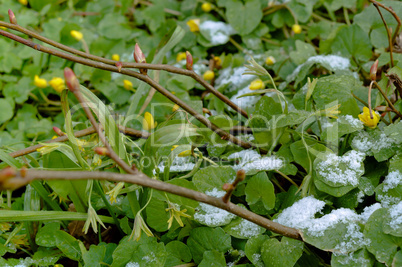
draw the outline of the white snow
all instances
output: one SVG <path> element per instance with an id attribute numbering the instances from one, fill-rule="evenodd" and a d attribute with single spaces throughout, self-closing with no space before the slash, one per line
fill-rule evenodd
<path id="1" fill-rule="evenodd" d="M 344 185 L 350 185 L 357 186 L 359 181 L 359 177 L 365 172 L 361 168 L 365 156 L 363 153 L 353 150 L 346 152 L 344 156 L 337 156 L 334 154 L 327 154 L 324 161 L 319 162 L 316 169 L 317 173 L 323 177 L 327 181 Z M 341 167 L 344 167 L 339 165 L 344 163 L 347 169 Z"/>
<path id="2" fill-rule="evenodd" d="M 235 159 L 240 162 L 232 167 L 236 170 L 242 169 L 247 173 L 254 171 L 267 171 L 280 169 L 283 165 L 283 161 L 275 156 L 270 156 L 262 157 L 259 153 L 254 150 L 248 149 L 250 150 L 245 150 L 231 154 L 227 159 Z"/>
<path id="3" fill-rule="evenodd" d="M 240 235 L 244 236 L 245 237 L 250 238 L 254 236 L 258 235 L 261 233 L 262 227 L 257 225 L 256 224 L 244 219 L 242 219 L 241 223 L 231 229 L 240 233 Z"/>
<path id="4" fill-rule="evenodd" d="M 233 219 L 237 216 L 233 214 L 221 209 L 204 203 L 200 203 L 198 207 L 199 211 L 194 214 L 194 219 L 202 224 L 206 225 L 210 227 L 215 227 L 225 225 L 229 223 Z M 205 192 L 206 195 L 217 197 L 223 197 L 226 192 L 215 188 L 213 190 Z"/>
<path id="5" fill-rule="evenodd" d="M 247 96 L 239 98 L 238 97 L 245 94 L 253 92 L 253 91 L 249 89 L 249 85 L 247 85 L 247 86 L 240 90 L 233 96 L 229 99 L 233 102 L 238 106 L 244 109 L 245 108 L 254 106 L 261 98 L 261 96 L 259 95 L 251 96 Z"/>
<path id="6" fill-rule="evenodd" d="M 388 174 L 385 178 L 383 182 L 383 192 L 388 192 L 388 190 L 396 188 L 398 185 L 402 184 L 402 174 L 401 174 L 398 169 L 397 171 L 393 171 Z"/>
<path id="7" fill-rule="evenodd" d="M 338 121 L 341 123 L 345 123 L 350 125 L 354 127 L 354 128 L 358 128 L 362 129 L 363 128 L 363 124 L 359 119 L 352 117 L 354 116 L 348 115 L 340 115 Z"/>
<path id="8" fill-rule="evenodd" d="M 140 267 L 139 263 L 135 262 L 130 262 L 126 264 L 125 267 Z"/>
<path id="9" fill-rule="evenodd" d="M 380 203 L 376 203 L 370 206 L 365 207 L 363 211 L 360 215 L 360 220 L 362 223 L 366 223 L 373 212 L 382 207 Z"/>
<path id="10" fill-rule="evenodd" d="M 372 153 L 369 153 L 374 145 L 374 144 L 371 140 L 371 138 L 367 132 L 365 131 L 361 131 L 354 137 L 351 144 L 352 148 L 360 152 L 366 153 L 368 155 L 372 155 Z"/>
<path id="11" fill-rule="evenodd" d="M 195 167 L 195 163 L 191 162 L 192 161 L 192 157 L 175 157 L 170 167 L 170 172 L 180 172 L 189 171 L 193 169 Z M 158 167 L 160 172 L 163 172 L 165 167 L 165 160 L 158 165 Z"/>
<path id="12" fill-rule="evenodd" d="M 396 229 L 402 227 L 402 201 L 397 204 L 390 207 L 389 210 L 390 215 L 391 219 L 389 225 L 392 229 Z"/>
<path id="13" fill-rule="evenodd" d="M 204 34 L 209 36 L 210 37 L 210 41 L 212 45 L 221 45 L 227 43 L 229 40 L 230 35 L 232 35 L 236 33 L 232 26 L 228 24 L 224 23 L 220 21 L 203 21 L 199 26 L 200 31 Z"/>
<path id="14" fill-rule="evenodd" d="M 238 89 L 243 88 L 247 85 L 247 89 L 251 92 L 248 88 L 250 82 L 256 79 L 256 75 L 244 75 L 242 74 L 248 70 L 246 67 L 242 66 L 241 67 L 233 68 L 226 68 L 221 71 L 218 78 L 217 78 L 215 82 L 216 88 L 220 87 L 222 85 L 226 84 L 230 84 L 226 90 L 229 92 L 237 91 Z"/>

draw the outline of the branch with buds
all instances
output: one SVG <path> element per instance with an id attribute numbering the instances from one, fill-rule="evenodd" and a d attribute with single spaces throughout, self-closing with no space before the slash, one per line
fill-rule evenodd
<path id="1" fill-rule="evenodd" d="M 239 182 L 243 181 L 245 178 L 245 171 L 243 170 L 238 170 L 236 174 L 236 179 L 231 184 L 229 183 L 225 183 L 222 187 L 223 190 L 227 192 L 226 193 L 222 198 L 222 200 L 224 203 L 228 203 L 232 194 Z"/>

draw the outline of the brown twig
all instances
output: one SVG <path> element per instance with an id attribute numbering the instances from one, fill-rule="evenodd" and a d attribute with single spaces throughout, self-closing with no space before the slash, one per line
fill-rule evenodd
<path id="1" fill-rule="evenodd" d="M 218 134 L 222 138 L 242 147 L 246 149 L 253 148 L 258 148 L 247 142 L 245 142 L 235 137 L 229 133 L 221 129 L 207 119 L 202 115 L 198 113 L 190 106 L 153 80 L 147 75 L 123 68 L 119 69 L 118 67 L 75 56 L 70 54 L 40 45 L 0 29 L 0 34 L 6 37 L 21 43 L 38 51 L 46 53 L 85 65 L 100 69 L 106 70 L 134 77 L 147 83 L 150 85 L 174 103 L 177 104 L 194 117 L 210 129 Z M 260 149 L 261 153 L 266 154 L 266 150 Z M 139 66 L 145 63 L 137 64 Z"/>
<path id="2" fill-rule="evenodd" d="M 222 197 L 222 201 L 225 203 L 228 203 L 232 194 L 239 182 L 243 181 L 245 178 L 245 171 L 243 170 L 238 170 L 236 174 L 236 179 L 231 184 L 229 183 L 224 184 L 222 188 L 226 191 L 226 194 Z"/>
<path id="3" fill-rule="evenodd" d="M 388 7 L 379 2 L 378 2 L 374 0 L 368 0 L 371 2 L 375 5 L 377 5 L 383 8 L 389 12 L 390 12 L 393 17 L 394 17 L 398 24 L 396 29 L 394 33 L 392 38 L 392 42 L 390 43 L 394 44 L 397 36 L 401 27 L 401 21 L 400 19 L 394 10 L 390 7 Z"/>
<path id="4" fill-rule="evenodd" d="M 161 70 L 177 74 L 185 75 L 191 77 L 202 85 L 205 89 L 213 94 L 226 104 L 246 118 L 248 118 L 248 114 L 242 109 L 234 103 L 227 97 L 217 90 L 200 76 L 192 70 L 187 70 L 168 65 L 162 64 L 138 63 L 129 63 L 121 62 L 121 67 L 124 68 L 149 69 L 156 70 Z M 25 34 L 31 37 L 53 46 L 69 53 L 77 55 L 85 58 L 104 63 L 110 65 L 114 66 L 119 62 L 109 59 L 108 59 L 94 55 L 69 47 L 42 36 L 34 32 L 24 28 L 18 25 L 4 22 L 0 20 L 0 26 L 2 26 Z M 0 34 L 6 37 L 11 38 L 1 33 Z"/>
<path id="5" fill-rule="evenodd" d="M 389 106 L 392 110 L 398 117 L 402 118 L 402 114 L 398 111 L 389 99 L 385 93 L 376 81 L 373 81 L 377 88 L 380 92 L 388 104 Z"/>
<path id="6" fill-rule="evenodd" d="M 214 206 L 227 211 L 254 223 L 271 231 L 291 238 L 301 240 L 301 236 L 299 230 L 281 225 L 232 203 L 224 203 L 222 199 L 214 197 L 186 188 L 163 182 L 158 180 L 152 179 L 141 173 L 131 174 L 123 174 L 107 172 L 95 172 L 73 171 L 50 171 L 29 169 L 24 172 L 24 177 L 18 172 L 14 178 L 3 174 L 4 170 L 0 173 L 0 189 L 15 189 L 28 184 L 35 180 L 81 180 L 85 179 L 106 180 L 116 182 L 125 182 L 151 188 L 191 199 Z"/>
<path id="7" fill-rule="evenodd" d="M 391 66 L 394 67 L 393 52 L 393 43 L 391 35 L 390 28 L 388 27 L 386 22 L 383 16 L 381 11 L 378 6 L 378 4 L 375 0 L 374 2 L 372 1 L 373 4 L 379 13 L 384 25 L 385 26 L 388 38 L 390 54 L 390 58 Z M 372 118 L 371 108 L 370 110 L 370 115 Z"/>

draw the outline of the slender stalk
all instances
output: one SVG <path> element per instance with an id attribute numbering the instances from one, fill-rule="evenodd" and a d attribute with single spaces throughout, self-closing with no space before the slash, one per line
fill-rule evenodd
<path id="1" fill-rule="evenodd" d="M 373 3 L 375 7 L 379 13 L 384 25 L 385 26 L 388 38 L 390 54 L 390 58 L 391 66 L 394 67 L 393 52 L 393 43 L 391 35 L 390 28 L 388 27 L 386 22 L 383 16 L 381 11 L 378 6 L 378 3 L 374 2 Z"/>
<path id="2" fill-rule="evenodd" d="M 389 99 L 385 93 L 376 81 L 373 81 L 377 88 L 380 92 L 388 104 L 389 106 L 392 110 L 398 117 L 402 118 L 402 114 L 398 111 Z"/>
<path id="3" fill-rule="evenodd" d="M 222 198 L 217 198 L 186 188 L 167 183 L 147 177 L 144 173 L 128 174 L 123 174 L 107 172 L 95 172 L 73 171 L 50 171 L 30 169 L 26 171 L 24 178 L 18 173 L 16 177 L 8 179 L 4 179 L 0 180 L 0 189 L 15 189 L 25 185 L 35 180 L 81 180 L 86 179 L 103 180 L 107 180 L 115 182 L 125 182 L 151 188 L 181 196 L 214 206 L 227 211 L 281 235 L 300 240 L 302 239 L 299 230 L 281 225 L 234 204 L 230 202 L 226 203 L 223 202 Z M 108 222 L 114 222 L 111 217 Z"/>
<path id="4" fill-rule="evenodd" d="M 392 44 L 395 43 L 396 37 L 398 34 L 401 27 L 401 21 L 399 17 L 394 10 L 390 7 L 388 7 L 379 2 L 378 2 L 374 0 L 368 0 L 374 4 L 379 6 L 391 13 L 391 14 L 395 19 L 397 22 L 397 26 L 392 38 Z"/>

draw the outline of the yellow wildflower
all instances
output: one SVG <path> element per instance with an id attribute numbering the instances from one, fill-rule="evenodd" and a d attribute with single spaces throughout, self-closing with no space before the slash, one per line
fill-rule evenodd
<path id="1" fill-rule="evenodd" d="M 28 1 L 26 0 L 18 0 L 19 3 L 23 5 L 27 5 L 28 3 Z"/>
<path id="2" fill-rule="evenodd" d="M 180 145 L 173 145 L 171 149 L 171 151 L 172 151 Z"/>
<path id="3" fill-rule="evenodd" d="M 127 90 L 133 90 L 133 85 L 131 81 L 125 79 L 124 81 L 123 79 L 123 87 Z"/>
<path id="4" fill-rule="evenodd" d="M 134 226 L 131 235 L 130 234 L 129 240 L 134 239 L 137 241 L 139 240 L 141 236 L 141 232 L 144 231 L 145 234 L 150 237 L 150 236 L 154 236 L 153 235 L 151 231 L 146 224 L 141 215 L 140 212 L 138 212 L 135 217 L 134 222 Z"/>
<path id="5" fill-rule="evenodd" d="M 40 79 L 38 75 L 35 75 L 34 80 L 35 87 L 36 86 L 40 88 L 46 88 L 48 85 L 47 81 L 46 80 L 46 79 L 41 78 Z"/>
<path id="6" fill-rule="evenodd" d="M 78 41 L 79 41 L 83 38 L 83 34 L 82 33 L 78 31 L 73 30 L 71 31 L 70 32 L 71 36 Z"/>
<path id="7" fill-rule="evenodd" d="M 177 54 L 176 61 L 179 62 L 186 59 L 186 57 L 187 57 L 185 52 L 181 52 Z"/>
<path id="8" fill-rule="evenodd" d="M 376 112 L 372 111 L 373 118 L 370 117 L 370 113 L 369 108 L 365 107 L 363 107 L 363 113 L 358 115 L 359 118 L 363 123 L 366 126 L 373 129 L 376 128 L 376 127 L 380 120 L 380 115 Z"/>
<path id="9" fill-rule="evenodd" d="M 209 70 L 207 71 L 203 74 L 203 76 L 204 80 L 209 81 L 213 79 L 214 79 L 215 75 L 213 71 Z"/>
<path id="10" fill-rule="evenodd" d="M 186 157 L 192 155 L 191 150 L 187 150 L 180 152 L 178 155 L 178 157 Z M 178 147 L 180 145 L 173 145 L 171 149 L 171 151 L 172 151 Z"/>
<path id="11" fill-rule="evenodd" d="M 296 34 L 300 34 L 302 30 L 300 25 L 298 24 L 294 24 L 292 27 L 292 31 Z"/>
<path id="12" fill-rule="evenodd" d="M 173 112 L 177 111 L 180 107 L 178 104 L 175 104 L 172 109 Z"/>
<path id="13" fill-rule="evenodd" d="M 11 226 L 9 223 L 5 222 L 1 223 L 0 224 L 0 231 L 5 232 L 9 230 L 10 230 Z"/>
<path id="14" fill-rule="evenodd" d="M 147 112 L 145 112 L 143 122 L 143 128 L 144 130 L 149 131 L 153 129 L 157 126 L 157 122 L 155 122 L 153 117 L 151 113 Z"/>
<path id="15" fill-rule="evenodd" d="M 120 61 L 120 56 L 117 54 L 113 54 L 112 56 L 112 60 L 119 61 Z"/>
<path id="16" fill-rule="evenodd" d="M 52 140 L 58 138 L 58 136 L 54 135 L 52 138 Z"/>
<path id="17" fill-rule="evenodd" d="M 276 61 L 274 57 L 272 56 L 270 56 L 266 58 L 265 63 L 268 65 L 273 65 Z"/>
<path id="18" fill-rule="evenodd" d="M 215 55 L 213 59 L 215 63 L 215 67 L 220 67 L 222 63 L 222 61 L 220 57 L 216 56 Z"/>
<path id="19" fill-rule="evenodd" d="M 201 7 L 203 11 L 208 13 L 209 12 L 212 10 L 212 5 L 210 3 L 206 2 L 207 3 L 203 3 Z"/>
<path id="20" fill-rule="evenodd" d="M 189 27 L 191 32 L 198 32 L 199 30 L 200 19 L 192 19 L 188 21 L 187 24 Z"/>
<path id="21" fill-rule="evenodd" d="M 106 228 L 102 221 L 97 214 L 95 210 L 92 206 L 91 203 L 88 208 L 87 215 L 88 216 L 86 221 L 82 230 L 85 234 L 87 234 L 90 226 L 92 225 L 92 230 L 93 228 L 94 233 L 97 233 L 98 232 L 97 221 L 101 225 L 106 229 Z"/>
<path id="22" fill-rule="evenodd" d="M 174 218 L 178 222 L 181 227 L 185 226 L 184 225 L 181 219 L 181 217 L 191 218 L 192 217 L 184 212 L 188 211 L 186 209 L 180 210 L 180 206 L 174 203 L 168 202 L 168 206 L 170 206 L 165 210 L 168 211 L 169 211 L 170 217 L 168 221 L 168 228 L 169 230 L 172 225 L 173 221 Z"/>
<path id="23" fill-rule="evenodd" d="M 119 194 L 124 185 L 124 182 L 119 182 L 115 187 L 106 193 L 108 196 L 109 194 L 110 199 L 110 203 L 112 203 L 116 202 L 117 197 Z"/>
<path id="24" fill-rule="evenodd" d="M 63 79 L 59 77 L 57 77 L 53 78 L 53 79 L 49 81 L 50 86 L 56 91 L 59 93 L 60 93 L 66 88 L 65 86 L 64 79 Z"/>
<path id="25" fill-rule="evenodd" d="M 250 84 L 249 89 L 252 90 L 257 90 L 265 88 L 265 86 L 262 80 L 261 79 L 257 79 L 253 81 Z"/>

